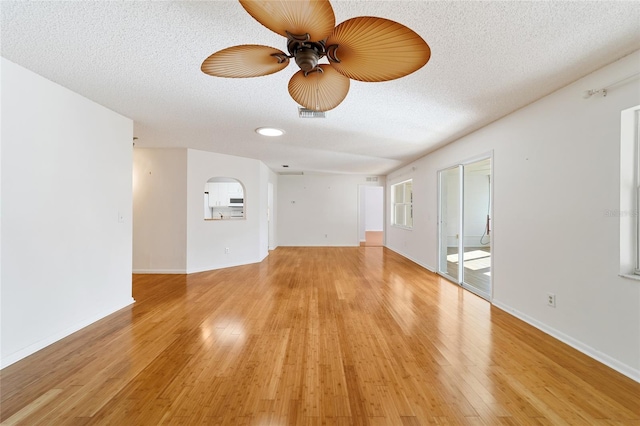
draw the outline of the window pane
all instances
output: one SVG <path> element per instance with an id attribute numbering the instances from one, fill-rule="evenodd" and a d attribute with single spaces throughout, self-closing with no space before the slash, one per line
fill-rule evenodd
<path id="1" fill-rule="evenodd" d="M 402 184 L 398 184 L 394 186 L 395 195 L 394 202 L 395 203 L 403 203 L 404 201 L 404 185 Z"/>
<path id="2" fill-rule="evenodd" d="M 393 195 L 392 206 L 392 219 L 391 223 L 394 225 L 408 227 L 412 227 L 413 222 L 412 203 L 412 181 L 409 180 L 398 184 L 392 185 L 391 190 Z"/>
<path id="3" fill-rule="evenodd" d="M 407 203 L 411 203 L 412 201 L 412 182 L 406 182 L 404 185 L 404 202 Z"/>
<path id="4" fill-rule="evenodd" d="M 405 224 L 405 209 L 403 204 L 396 204 L 395 207 L 395 220 L 396 218 L 395 224 L 398 225 L 404 226 Z"/>

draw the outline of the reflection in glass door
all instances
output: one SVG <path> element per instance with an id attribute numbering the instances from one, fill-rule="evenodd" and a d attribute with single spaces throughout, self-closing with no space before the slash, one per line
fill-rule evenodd
<path id="1" fill-rule="evenodd" d="M 463 227 L 464 231 L 463 246 L 463 274 L 462 285 L 466 288 L 489 300 L 491 292 L 491 177 L 491 158 L 464 165 L 464 177 L 463 181 L 464 191 L 463 209 L 464 213 Z"/>
<path id="2" fill-rule="evenodd" d="M 439 215 L 439 273 L 469 290 L 487 299 L 491 298 L 491 158 L 486 158 L 481 160 L 453 167 L 439 172 Z"/>
<path id="3" fill-rule="evenodd" d="M 439 232 L 440 238 L 439 259 L 439 273 L 443 274 L 453 281 L 458 282 L 461 275 L 460 266 L 458 261 L 460 228 L 462 224 L 460 215 L 461 205 L 461 188 L 460 184 L 461 178 L 462 166 L 456 166 L 439 172 L 439 182 L 440 188 L 439 197 L 440 211 Z"/>

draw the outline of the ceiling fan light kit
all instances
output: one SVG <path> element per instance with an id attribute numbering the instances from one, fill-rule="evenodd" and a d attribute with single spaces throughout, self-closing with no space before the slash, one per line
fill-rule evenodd
<path id="1" fill-rule="evenodd" d="M 379 82 L 401 78 L 418 70 L 428 62 L 431 53 L 428 44 L 415 32 L 403 25 L 387 19 L 374 17 L 355 17 L 335 26 L 335 16 L 329 0 L 274 0 L 270 1 L 240 0 L 240 4 L 255 19 L 267 28 L 287 38 L 287 53 L 272 47 L 260 45 L 243 45 L 226 48 L 211 55 L 202 63 L 201 70 L 205 73 L 217 77 L 244 78 L 268 75 L 285 69 L 292 57 L 300 69 L 289 81 L 288 88 L 291 97 L 305 109 L 320 112 L 328 111 L 336 107 L 346 98 L 351 79 L 367 82 Z M 320 65 L 319 60 L 326 57 L 329 63 Z"/>

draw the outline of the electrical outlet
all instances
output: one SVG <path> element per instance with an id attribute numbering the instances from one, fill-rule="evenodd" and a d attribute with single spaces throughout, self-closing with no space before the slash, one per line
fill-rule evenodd
<path id="1" fill-rule="evenodd" d="M 552 293 L 547 293 L 547 305 L 551 307 L 556 307 L 556 295 Z"/>
<path id="2" fill-rule="evenodd" d="M 225 248 L 225 254 L 229 254 L 230 252 L 230 248 L 226 247 L 228 248 Z"/>

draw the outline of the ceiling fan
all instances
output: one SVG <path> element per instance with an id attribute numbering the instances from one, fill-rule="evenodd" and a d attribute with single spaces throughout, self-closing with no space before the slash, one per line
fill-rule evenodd
<path id="1" fill-rule="evenodd" d="M 328 111 L 339 105 L 347 95 L 351 79 L 367 82 L 377 82 L 391 80 L 406 76 L 424 66 L 430 58 L 430 49 L 426 42 L 415 32 L 403 25 L 387 19 L 367 16 L 349 19 L 336 26 L 334 13 L 329 0 L 238 0 L 243 8 L 256 20 L 269 29 L 287 38 L 288 54 L 278 49 L 262 45 L 242 45 L 226 48 L 210 55 L 202 64 L 201 69 L 204 73 L 219 77 L 243 78 L 269 75 L 285 68 L 293 57 L 300 69 L 289 81 L 288 90 L 292 98 L 305 108 L 317 111 Z M 328 58 L 328 63 L 318 63 L 324 57 Z"/>

